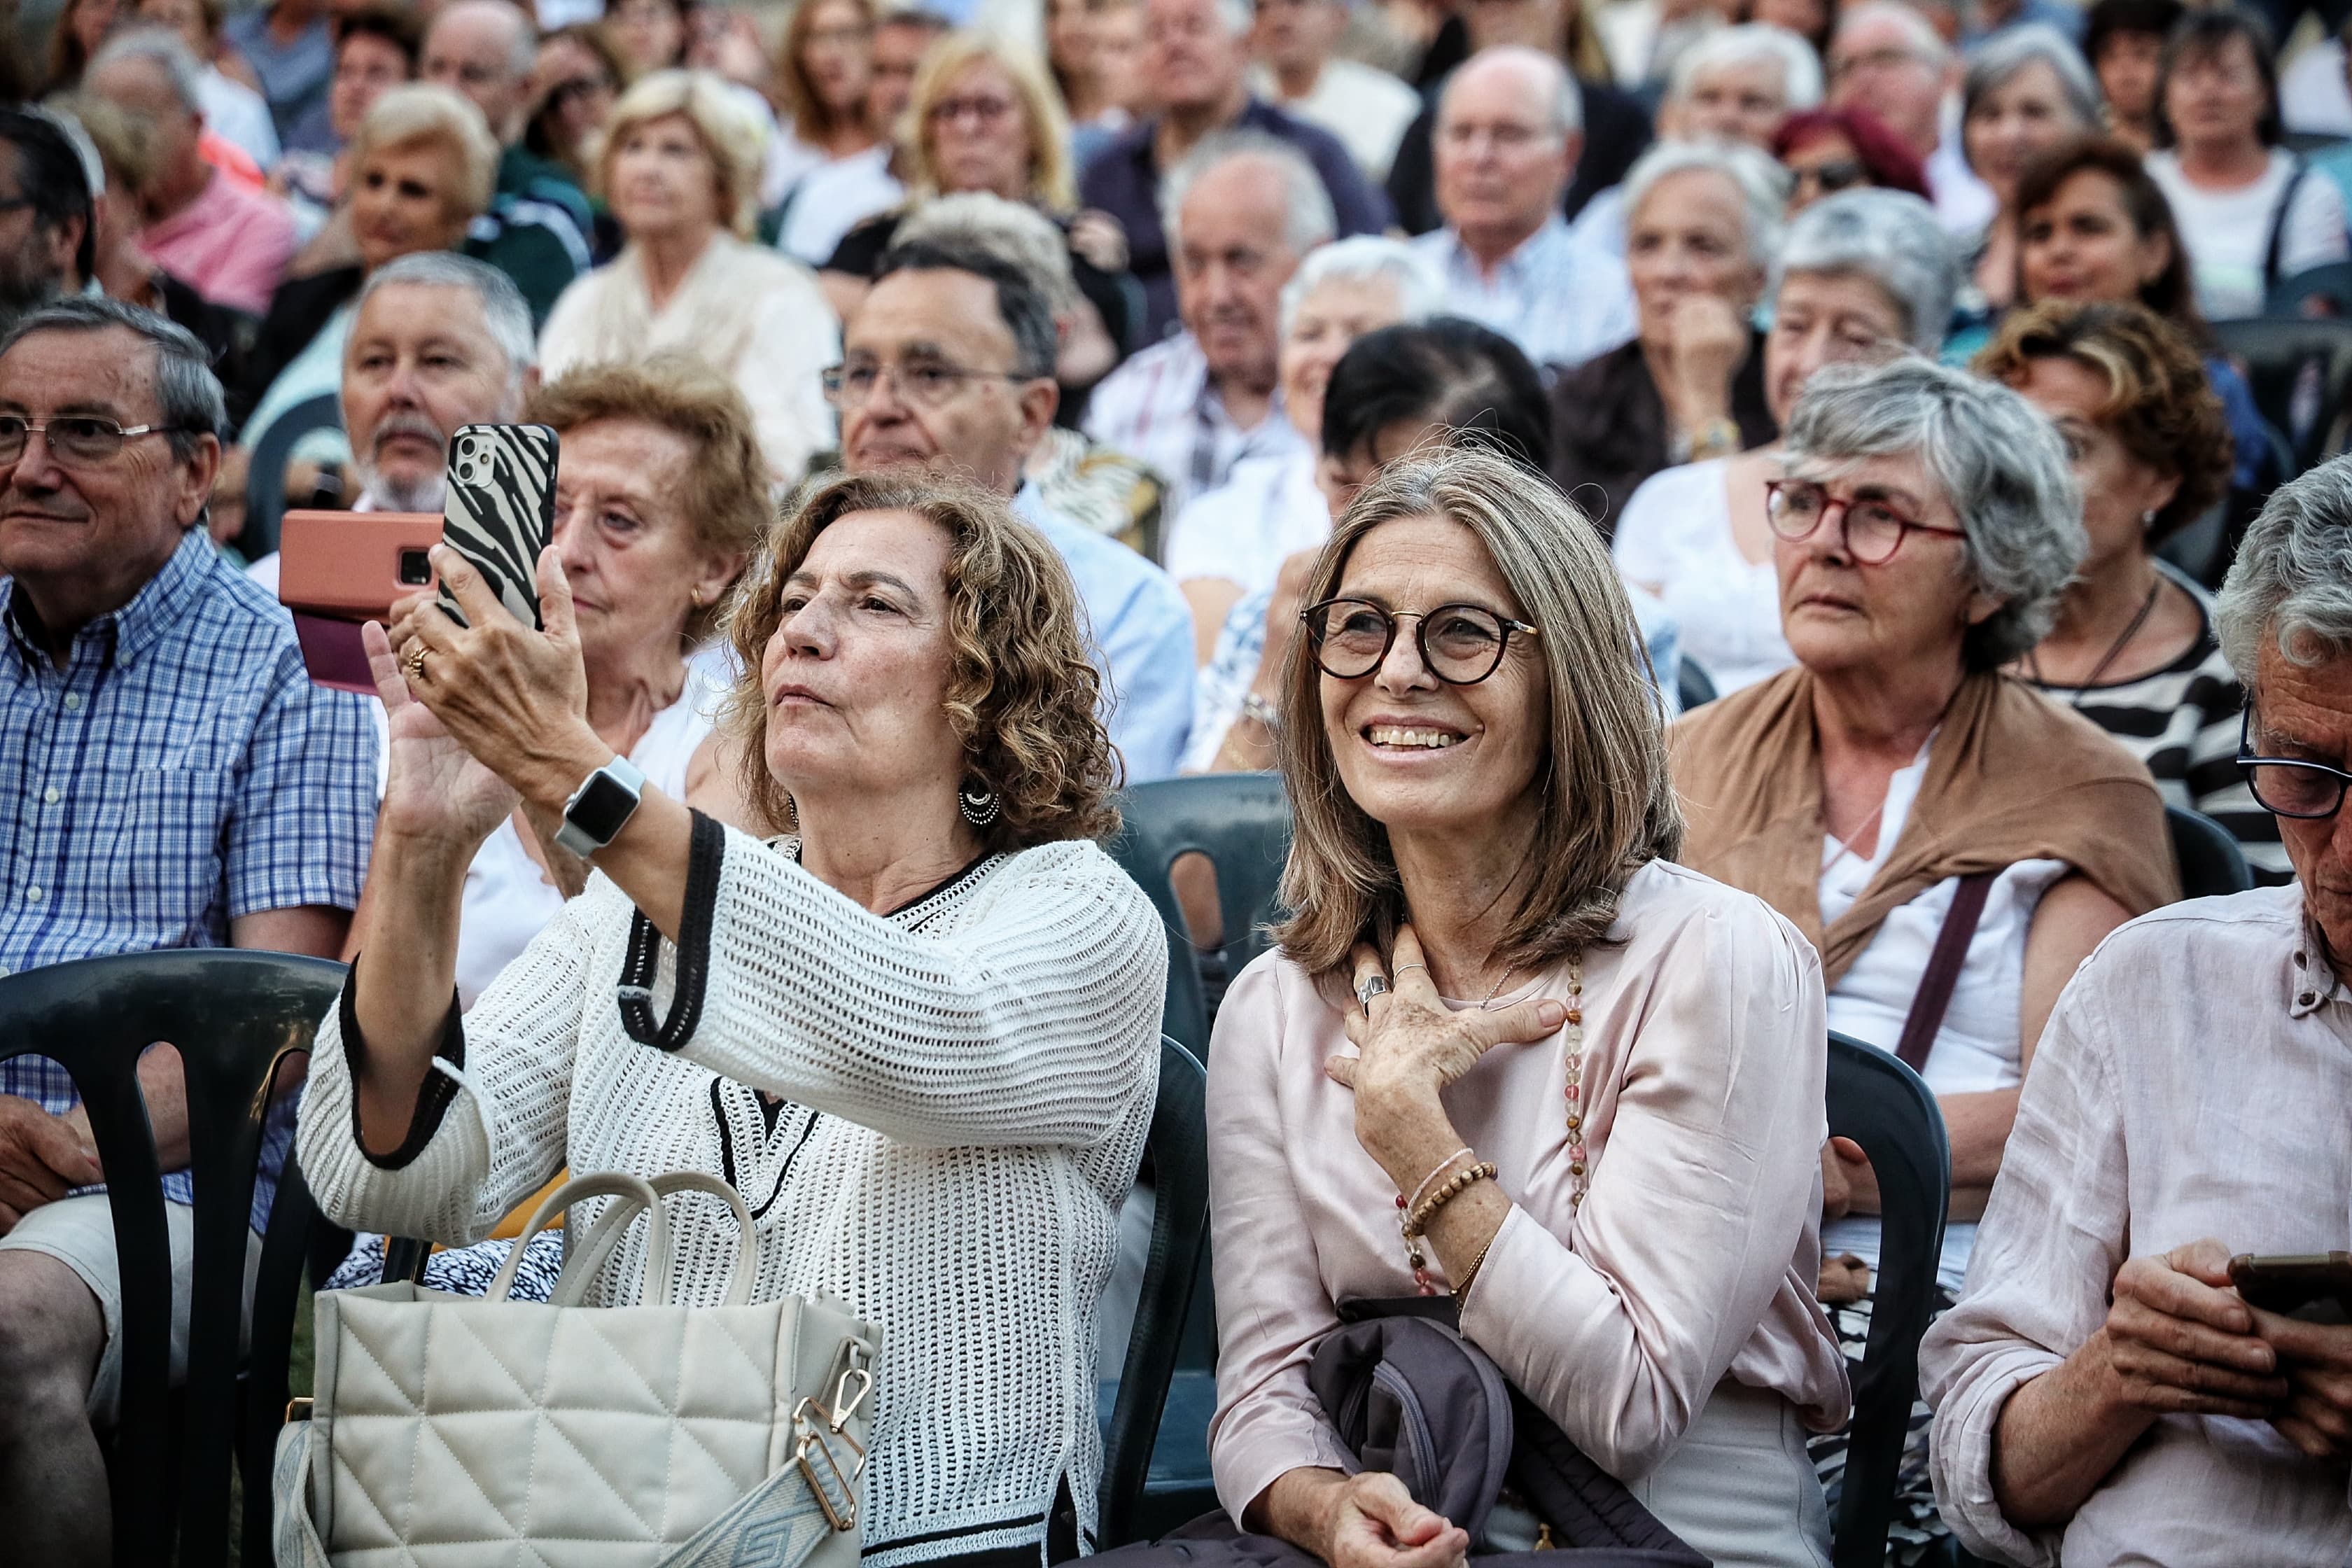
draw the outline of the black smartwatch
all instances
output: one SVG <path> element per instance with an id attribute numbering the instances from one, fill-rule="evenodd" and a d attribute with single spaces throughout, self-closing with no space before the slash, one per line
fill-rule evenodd
<path id="1" fill-rule="evenodd" d="M 555 841 L 560 847 L 584 859 L 609 845 L 629 820 L 639 804 L 646 779 L 641 770 L 625 757 L 615 756 L 613 761 L 590 774 L 567 800 Z"/>

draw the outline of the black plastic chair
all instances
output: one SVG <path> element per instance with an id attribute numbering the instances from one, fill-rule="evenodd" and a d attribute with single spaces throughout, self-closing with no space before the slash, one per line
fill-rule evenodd
<path id="1" fill-rule="evenodd" d="M 1124 793 L 1119 803 L 1125 825 L 1108 852 L 1149 896 L 1167 929 L 1170 966 L 1162 1029 L 1204 1062 L 1209 1051 L 1210 1017 L 1199 960 L 1175 894 L 1171 868 L 1186 853 L 1202 853 L 1215 868 L 1223 930 L 1220 946 L 1229 977 L 1261 953 L 1267 944 L 1266 928 L 1276 914 L 1276 885 L 1288 851 L 1288 803 L 1280 776 L 1270 773 L 1234 773 L 1181 777 L 1140 784 Z"/>
<path id="2" fill-rule="evenodd" d="M 271 1208 L 252 1309 L 249 1350 L 239 1355 L 250 1207 L 265 1117 L 289 1058 L 304 1054 L 342 982 L 343 965 L 299 956 L 230 950 L 181 950 L 81 960 L 0 978 L 0 1059 L 35 1053 L 60 1062 L 81 1091 L 106 1172 L 121 1271 L 121 1405 L 110 1452 L 114 1562 L 128 1568 L 174 1561 L 184 1568 L 212 1568 L 227 1561 L 231 1454 L 238 1456 L 244 1482 L 243 1563 L 269 1562 L 271 1453 L 288 1399 L 287 1373 L 299 1289 L 316 1210 L 290 1158 Z M 173 1042 L 185 1066 L 194 1203 L 194 1257 L 186 1378 L 175 1432 L 169 1375 L 172 1279 L 158 1158 L 135 1076 L 139 1056 L 155 1041 Z"/>
<path id="3" fill-rule="evenodd" d="M 289 406 L 269 424 L 252 451 L 247 475 L 246 521 L 235 542 L 249 561 L 278 550 L 281 518 L 286 510 L 285 468 L 299 440 L 320 430 L 341 427 L 340 398 L 334 393 L 323 393 Z"/>
<path id="4" fill-rule="evenodd" d="M 1715 700 L 1719 692 L 1706 671 L 1685 655 L 1679 663 L 1677 684 L 1679 708 L 1682 712 L 1688 712 Z"/>
<path id="5" fill-rule="evenodd" d="M 1145 1493 L 1150 1461 L 1182 1344 L 1182 1333 L 1206 1246 L 1208 1197 L 1204 1068 L 1181 1045 L 1163 1035 L 1158 1095 L 1147 1144 L 1154 1173 L 1155 1206 L 1150 1247 L 1108 1429 L 1098 1506 L 1097 1542 L 1104 1551 L 1140 1538 L 1135 1529 Z"/>
<path id="6" fill-rule="evenodd" d="M 2266 317 L 2216 322 L 2213 327 L 2228 354 L 2243 367 L 2252 396 L 2261 415 L 2286 436 L 2294 453 L 2295 474 L 2308 470 L 2341 447 L 2340 423 L 2352 398 L 2352 320 Z M 2297 385 L 2305 380 L 2307 366 L 2316 377 L 2317 398 L 2297 398 Z"/>
<path id="7" fill-rule="evenodd" d="M 2263 313 L 2269 317 L 2352 316 L 2352 263 L 2332 263 L 2306 269 L 2280 279 L 2267 293 Z"/>
<path id="8" fill-rule="evenodd" d="M 1829 1036 L 1827 1108 L 1830 1132 L 1857 1142 L 1870 1160 L 1882 1195 L 1880 1258 L 1864 1355 L 1853 1373 L 1854 1408 L 1831 1553 L 1834 1568 L 1878 1568 L 1884 1560 L 1905 1437 L 1918 1386 L 1917 1350 L 1932 1313 L 1949 1194 L 1949 1147 L 1937 1104 L 1919 1077 L 1892 1055 L 1832 1031 Z"/>
<path id="9" fill-rule="evenodd" d="M 2185 898 L 2193 899 L 2227 895 L 2250 889 L 2255 884 L 2250 867 L 2233 836 L 2216 820 L 2191 810 L 2168 805 L 2165 815 Z"/>

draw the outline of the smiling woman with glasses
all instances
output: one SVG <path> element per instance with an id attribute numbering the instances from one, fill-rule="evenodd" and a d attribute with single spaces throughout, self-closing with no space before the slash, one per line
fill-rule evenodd
<path id="1" fill-rule="evenodd" d="M 2017 392 L 1920 358 L 1874 367 L 1839 365 L 1817 374 L 1796 404 L 1784 447 L 1785 479 L 1771 488 L 1772 560 L 1794 668 L 1692 713 L 1674 731 L 1675 776 L 1694 824 L 1684 862 L 1760 895 L 1804 931 L 1822 956 L 1830 1026 L 1904 1058 L 1937 1095 L 1949 1135 L 1952 1199 L 1937 1282 L 1946 1293 L 1959 1289 L 2033 1049 L 2067 975 L 2122 921 L 2178 896 L 2160 797 L 2145 768 L 2116 742 L 2001 670 L 2040 640 L 2084 550 L 2080 500 L 2059 433 Z M 1856 1306 L 1877 1266 L 1876 1185 L 1858 1147 L 1835 1139 L 1824 1165 L 1823 1301 Z M 1906 1528 L 1941 1530 L 1924 1484 L 1899 1500 Z M 1841 1312 L 1838 1328 L 1857 1354 L 1865 1321 Z"/>
<path id="2" fill-rule="evenodd" d="M 1220 1496 L 1235 1519 L 1343 1568 L 1394 1564 L 1377 1531 L 1425 1521 L 1391 1475 L 1342 1473 L 1307 1375 L 1315 1349 L 1351 1312 L 1444 1293 L 1465 1339 L 1562 1432 L 1709 1560 L 1769 1565 L 1824 1562 L 1827 1521 L 1801 1432 L 1840 1422 L 1849 1403 L 1843 1365 L 1808 1297 L 1824 1048 L 1818 966 L 1791 927 L 1756 900 L 1672 864 L 1684 830 L 1666 769 L 1659 708 L 1631 605 L 1591 523 L 1538 475 L 1472 439 L 1396 458 L 1356 494 L 1311 569 L 1303 623 L 1283 666 L 1279 744 L 1296 822 L 1277 948 L 1236 978 L 1217 1016 L 1209 1092 L 1216 1286 L 1222 1328 L 1220 1404 L 1211 1454 Z M 1575 1546 L 1572 1524 L 1506 1500 L 1484 1524 L 1490 1550 L 1527 1550 L 1548 1528 Z M 1430 1562 L 1464 1554 L 1473 1520 L 1452 1519 L 1423 1544 Z M 1737 1182 L 1690 1181 L 1737 1165 Z"/>

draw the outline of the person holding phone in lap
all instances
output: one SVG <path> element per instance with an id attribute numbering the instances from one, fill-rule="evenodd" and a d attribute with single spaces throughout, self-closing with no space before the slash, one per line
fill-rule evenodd
<path id="1" fill-rule="evenodd" d="M 2250 690 L 2241 761 L 2256 800 L 2276 816 L 2296 883 L 2166 907 L 2122 927 L 2086 961 L 2058 1000 L 2022 1094 L 1961 1299 L 1929 1331 L 1921 1350 L 1922 1382 L 1936 1410 L 1932 1463 L 1944 1518 L 1970 1550 L 2015 1563 L 2341 1563 L 2352 1546 L 2345 1468 L 2352 1452 L 2352 1331 L 2340 1311 L 2285 1316 L 2289 1267 L 2230 1271 L 2232 1254 L 2314 1255 L 2352 1247 L 2352 1149 L 2344 1117 L 2352 1098 L 2352 816 L 2342 809 L 2352 772 L 2352 458 L 2337 458 L 2277 491 L 2244 539 L 2218 602 L 2222 650 Z"/>

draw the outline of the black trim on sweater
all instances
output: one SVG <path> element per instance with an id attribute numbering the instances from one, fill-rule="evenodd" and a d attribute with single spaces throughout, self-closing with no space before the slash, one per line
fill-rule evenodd
<path id="1" fill-rule="evenodd" d="M 716 820 L 694 810 L 677 951 L 677 983 L 668 1017 L 656 1025 L 651 1010 L 651 988 L 656 973 L 660 934 L 641 910 L 633 910 L 629 940 L 616 994 L 621 1022 L 631 1040 L 673 1053 L 690 1040 L 699 1022 L 706 995 L 710 939 L 725 851 L 725 831 Z"/>
<path id="2" fill-rule="evenodd" d="M 384 1170 L 400 1170 L 411 1164 L 436 1135 L 459 1086 L 450 1075 L 427 1068 L 404 1140 L 391 1154 L 380 1156 L 369 1151 L 361 1134 L 358 1085 L 365 1045 L 356 1018 L 354 1000 L 359 956 L 355 953 L 338 1003 L 339 1021 L 347 1069 L 352 1080 L 352 1132 L 353 1144 L 373 1165 Z M 462 1069 L 465 1060 L 462 1013 L 454 986 L 450 1005 L 434 1055 Z"/>

